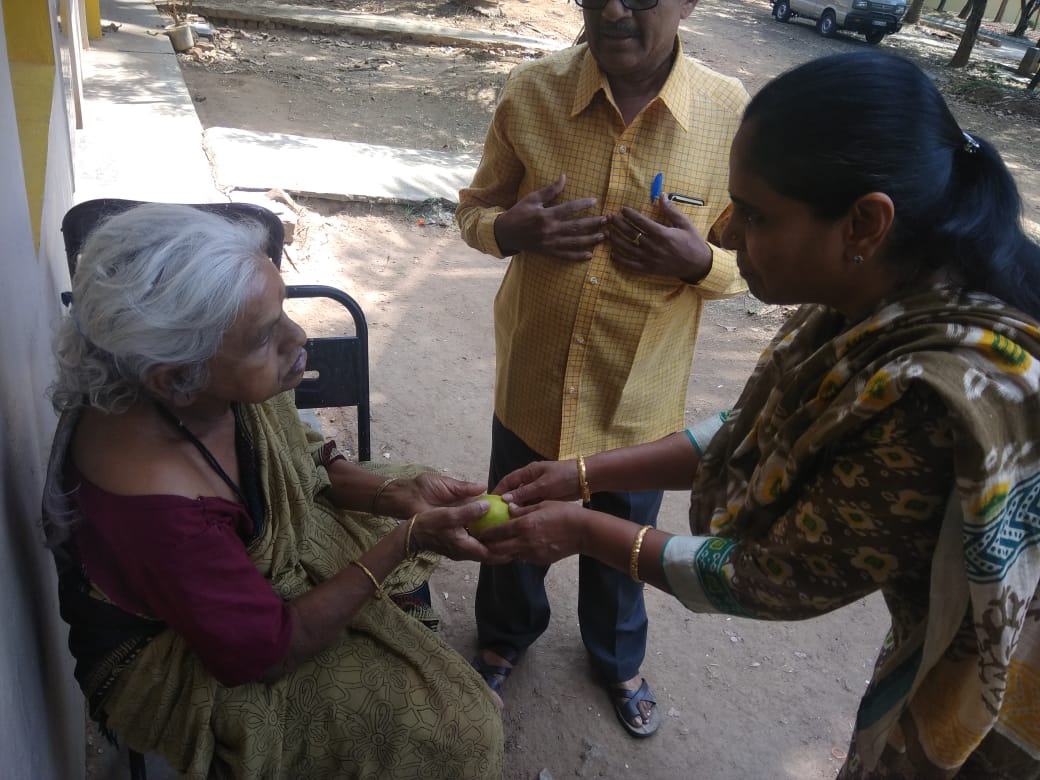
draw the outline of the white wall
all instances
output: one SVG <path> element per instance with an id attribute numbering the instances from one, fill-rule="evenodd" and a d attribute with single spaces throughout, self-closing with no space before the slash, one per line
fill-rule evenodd
<path id="1" fill-rule="evenodd" d="M 0 775 L 8 780 L 78 779 L 84 777 L 83 700 L 72 678 L 66 628 L 58 616 L 53 562 L 43 545 L 38 517 L 45 462 L 55 419 L 43 394 L 52 377 L 49 343 L 52 324 L 58 316 L 58 288 L 67 284 L 58 221 L 71 202 L 71 153 L 60 75 L 56 70 L 39 253 L 35 250 L 27 203 L 2 16 L 0 12 L 0 192 L 0 234 L 4 239 L 0 256 Z"/>

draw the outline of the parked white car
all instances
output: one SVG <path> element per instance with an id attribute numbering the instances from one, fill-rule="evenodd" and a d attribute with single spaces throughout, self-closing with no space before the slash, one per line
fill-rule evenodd
<path id="1" fill-rule="evenodd" d="M 795 17 L 802 17 L 816 21 L 817 30 L 825 37 L 833 37 L 837 31 L 842 29 L 864 34 L 868 44 L 879 44 L 886 35 L 898 32 L 901 28 L 901 22 L 906 10 L 906 0 L 773 0 L 773 15 L 778 21 L 786 22 Z"/>

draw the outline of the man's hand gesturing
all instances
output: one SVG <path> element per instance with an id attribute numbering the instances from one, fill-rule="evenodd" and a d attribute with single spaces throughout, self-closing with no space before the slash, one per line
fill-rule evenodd
<path id="1" fill-rule="evenodd" d="M 584 198 L 550 205 L 563 191 L 567 177 L 562 174 L 556 182 L 528 194 L 495 220 L 494 227 L 495 238 L 504 255 L 512 255 L 524 250 L 571 261 L 583 261 L 591 258 L 594 246 L 607 238 L 604 228 L 608 218 L 601 216 L 578 217 L 578 214 L 595 206 L 595 198 Z"/>

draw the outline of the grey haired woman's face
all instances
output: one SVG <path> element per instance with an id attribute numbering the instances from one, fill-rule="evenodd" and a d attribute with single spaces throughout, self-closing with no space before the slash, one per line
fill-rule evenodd
<path id="1" fill-rule="evenodd" d="M 297 386 L 302 379 L 306 366 L 305 331 L 284 312 L 285 288 L 277 268 L 266 258 L 257 260 L 261 267 L 255 291 L 240 311 L 234 323 L 225 335 L 220 348 L 210 364 L 210 382 L 200 395 L 224 401 L 258 403 Z"/>

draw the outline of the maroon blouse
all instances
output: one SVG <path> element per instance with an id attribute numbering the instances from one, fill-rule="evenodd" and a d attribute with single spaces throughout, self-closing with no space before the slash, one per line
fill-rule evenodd
<path id="1" fill-rule="evenodd" d="M 94 485 L 69 466 L 67 485 L 79 485 L 73 496 L 84 518 L 74 535 L 87 577 L 117 606 L 125 611 L 161 620 L 180 636 L 220 683 L 229 687 L 257 680 L 262 673 L 285 657 L 292 631 L 288 606 L 274 591 L 249 556 L 243 539 L 251 536 L 254 525 L 244 506 L 220 497 L 189 498 L 172 495 L 114 495 Z"/>

